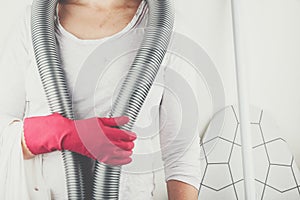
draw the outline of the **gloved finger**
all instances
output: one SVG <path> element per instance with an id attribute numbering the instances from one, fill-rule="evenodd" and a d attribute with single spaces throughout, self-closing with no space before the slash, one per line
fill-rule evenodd
<path id="1" fill-rule="evenodd" d="M 135 143 L 131 142 L 117 141 L 113 143 L 115 144 L 113 145 L 115 145 L 124 150 L 129 151 L 133 149 L 134 148 L 134 144 Z"/>
<path id="2" fill-rule="evenodd" d="M 131 161 L 132 163 L 132 158 L 129 157 L 125 159 L 110 159 L 106 161 L 103 161 L 104 163 L 110 165 L 115 166 L 119 166 L 129 164 Z"/>
<path id="3" fill-rule="evenodd" d="M 111 154 L 109 157 L 109 159 L 119 160 L 123 160 L 129 158 L 130 158 L 133 153 L 133 151 L 126 151 L 122 150 L 118 149 L 120 150 L 115 151 L 115 153 Z"/>
<path id="4" fill-rule="evenodd" d="M 136 133 L 130 131 L 122 130 L 123 134 L 124 133 L 129 137 L 123 137 L 119 139 L 122 141 L 126 141 L 124 142 L 129 141 L 133 141 L 137 139 L 137 137 Z"/>
<path id="5" fill-rule="evenodd" d="M 115 128 L 107 128 L 105 133 L 108 138 L 112 141 L 133 141 L 137 138 L 136 134 L 132 132 L 119 129 Z"/>
<path id="6" fill-rule="evenodd" d="M 129 122 L 130 118 L 129 120 L 129 117 L 125 116 L 120 116 L 122 117 L 106 118 L 98 118 L 104 125 L 109 126 L 120 126 L 124 125 Z"/>
<path id="7" fill-rule="evenodd" d="M 101 157 L 100 161 L 99 159 L 97 160 L 106 164 L 119 165 L 127 164 L 133 160 L 129 157 L 132 155 L 132 151 L 126 151 L 119 149 L 121 148 L 115 148 L 111 153 L 106 155 L 107 156 L 101 156 Z"/>
<path id="8" fill-rule="evenodd" d="M 128 151 L 118 148 L 116 148 L 109 156 L 109 158 L 119 159 L 123 159 L 129 157 L 133 154 L 133 151 L 132 150 L 128 150 Z"/>

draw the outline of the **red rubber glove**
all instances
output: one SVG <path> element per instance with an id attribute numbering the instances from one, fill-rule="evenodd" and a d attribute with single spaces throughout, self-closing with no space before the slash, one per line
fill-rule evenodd
<path id="1" fill-rule="evenodd" d="M 67 150 L 81 154 L 110 165 L 122 165 L 130 163 L 131 161 L 132 150 L 134 146 L 133 142 L 136 138 L 136 135 L 132 132 L 118 129 L 112 126 L 121 126 L 129 122 L 129 117 L 103 118 L 97 118 L 97 117 L 81 120 L 71 120 L 62 116 L 58 113 L 54 113 L 47 116 L 32 117 L 24 119 L 24 138 L 27 148 L 35 155 L 51 152 L 57 150 Z"/>

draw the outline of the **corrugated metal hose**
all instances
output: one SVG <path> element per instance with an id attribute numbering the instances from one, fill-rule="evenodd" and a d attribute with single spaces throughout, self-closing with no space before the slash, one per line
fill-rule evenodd
<path id="1" fill-rule="evenodd" d="M 143 41 L 124 81 L 110 113 L 110 117 L 126 115 L 130 118 L 130 122 L 124 126 L 118 128 L 126 130 L 131 130 L 135 122 L 141 108 L 153 83 L 160 66 L 166 53 L 170 40 L 173 28 L 174 18 L 173 9 L 171 0 L 147 0 L 149 11 L 149 18 Z M 57 112 L 70 119 L 74 119 L 74 115 L 72 109 L 72 102 L 69 94 L 64 72 L 62 68 L 60 56 L 55 36 L 55 28 L 54 19 L 58 0 L 34 0 L 32 11 L 32 36 L 33 46 L 37 63 L 38 69 L 50 108 L 52 112 Z M 67 183 L 68 199 L 74 200 L 85 199 L 114 200 L 118 199 L 119 193 L 119 185 L 121 170 L 121 166 L 110 166 L 96 161 L 93 179 L 93 187 L 89 186 L 87 178 L 89 158 L 80 155 L 69 151 L 62 151 L 64 163 Z"/>

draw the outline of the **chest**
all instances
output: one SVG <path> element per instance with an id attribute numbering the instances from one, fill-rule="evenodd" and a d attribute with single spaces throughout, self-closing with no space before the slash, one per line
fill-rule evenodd
<path id="1" fill-rule="evenodd" d="M 136 7 L 124 7 L 113 9 L 106 9 L 108 10 L 100 9 L 94 9 L 86 7 L 73 5 L 64 5 L 59 7 L 58 12 L 59 20 L 62 26 L 69 32 L 81 39 L 98 39 L 106 37 L 114 34 L 120 31 L 128 25 L 136 13 Z"/>
<path id="2" fill-rule="evenodd" d="M 73 109 L 77 118 L 85 118 L 90 117 L 96 114 L 99 116 L 105 116 L 108 114 L 112 107 L 113 102 L 119 92 L 120 87 L 130 67 L 135 56 L 135 53 L 131 53 L 120 57 L 111 63 L 107 62 L 107 58 L 102 55 L 94 54 L 94 60 L 90 58 L 91 49 L 78 53 L 73 46 L 70 47 L 67 45 L 61 49 L 62 62 L 70 94 L 72 99 Z M 26 93 L 28 105 L 27 110 L 27 116 L 46 115 L 52 112 L 50 112 L 46 97 L 39 74 L 36 63 L 34 63 L 27 69 L 26 78 Z M 157 115 L 164 88 L 162 87 L 164 70 L 161 70 L 156 78 L 155 83 L 151 89 L 145 102 L 140 117 L 139 123 L 145 125 L 151 122 L 151 110 L 154 110 Z"/>

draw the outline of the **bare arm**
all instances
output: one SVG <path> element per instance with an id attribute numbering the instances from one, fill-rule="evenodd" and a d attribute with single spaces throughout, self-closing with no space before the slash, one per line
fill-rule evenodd
<path id="1" fill-rule="evenodd" d="M 32 159 L 34 156 L 29 150 L 27 146 L 26 145 L 24 138 L 23 136 L 22 138 L 21 144 L 22 146 L 23 156 L 24 160 Z"/>
<path id="2" fill-rule="evenodd" d="M 180 181 L 174 180 L 170 180 L 167 182 L 168 198 L 170 200 L 197 200 L 198 192 L 198 190 L 194 187 L 186 183 Z"/>

